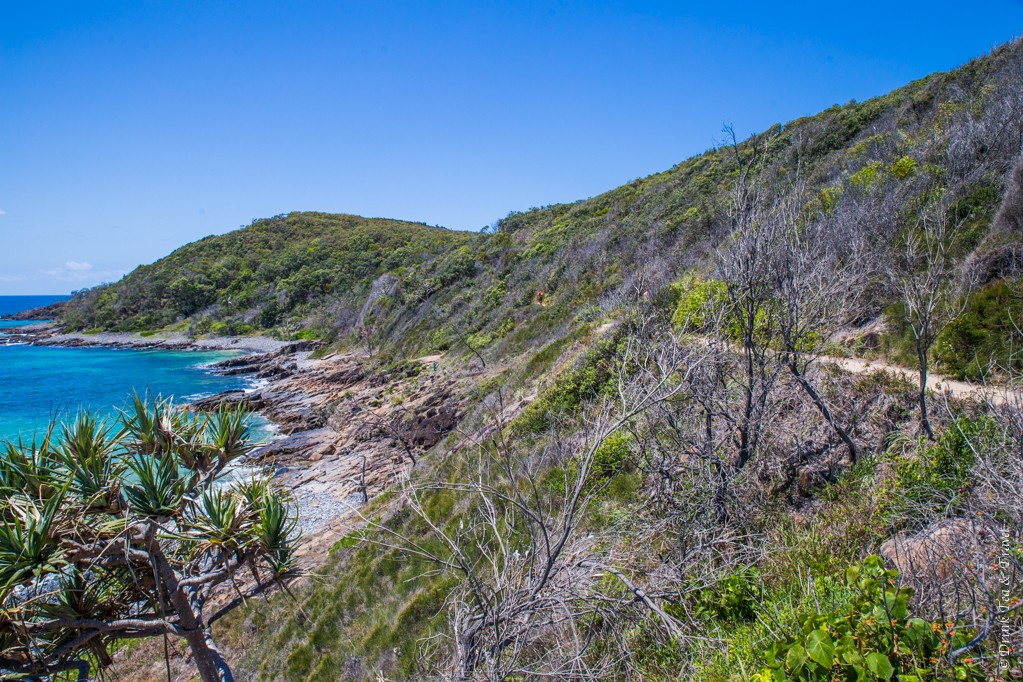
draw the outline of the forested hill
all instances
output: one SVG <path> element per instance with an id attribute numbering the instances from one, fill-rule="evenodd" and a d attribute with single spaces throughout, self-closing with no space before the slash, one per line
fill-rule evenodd
<path id="1" fill-rule="evenodd" d="M 361 282 L 371 281 L 383 273 L 414 266 L 469 240 L 469 235 L 419 223 L 302 211 L 259 220 L 244 228 L 190 243 L 153 264 L 141 266 L 115 284 L 79 293 L 61 314 L 62 321 L 72 328 L 94 328 L 142 331 L 187 321 L 194 331 L 232 334 L 274 328 L 317 311 L 340 298 Z"/>
<path id="2" fill-rule="evenodd" d="M 367 337 L 397 352 L 431 352 L 460 344 L 502 357 L 567 333 L 572 327 L 600 317 L 629 301 L 666 295 L 671 284 L 703 270 L 733 229 L 736 168 L 749 172 L 764 207 L 794 201 L 803 207 L 803 218 L 846 227 L 884 253 L 929 211 L 939 210 L 961 228 L 955 256 L 975 282 L 964 324 L 952 329 L 939 347 L 946 370 L 965 375 L 972 357 L 1001 353 L 1006 323 L 998 313 L 1009 305 L 1001 283 L 1017 269 L 1021 203 L 1011 171 L 1023 144 L 1023 44 L 1017 41 L 950 72 L 931 75 L 882 97 L 832 107 L 816 115 L 775 126 L 733 146 L 728 141 L 667 171 L 642 178 L 587 200 L 512 213 L 482 234 L 457 233 L 415 224 L 304 212 L 260 221 L 245 229 L 193 243 L 152 265 L 141 267 L 118 283 L 77 296 L 61 316 L 69 327 L 138 330 L 175 325 L 197 332 L 238 333 L 265 329 L 284 336 L 317 336 L 338 341 Z M 880 320 L 895 298 L 881 285 L 874 288 L 859 321 Z M 903 331 L 893 323 L 884 341 L 897 356 Z M 544 292 L 544 306 L 535 305 L 538 290 Z"/>

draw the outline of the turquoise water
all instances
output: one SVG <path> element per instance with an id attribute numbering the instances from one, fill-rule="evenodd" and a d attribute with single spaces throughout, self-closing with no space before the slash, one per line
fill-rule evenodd
<path id="1" fill-rule="evenodd" d="M 228 351 L 190 351 L 44 347 L 13 345 L 0 347 L 0 440 L 21 437 L 31 438 L 33 433 L 44 431 L 52 418 L 66 417 L 81 408 L 87 408 L 112 417 L 134 392 L 158 394 L 180 402 L 222 391 L 247 387 L 251 383 L 240 377 L 222 377 L 211 374 L 206 368 L 208 364 L 238 355 Z M 15 304 L 0 296 L 0 314 L 18 312 L 10 309 Z M 0 321 L 0 325 L 9 329 L 13 324 Z"/>

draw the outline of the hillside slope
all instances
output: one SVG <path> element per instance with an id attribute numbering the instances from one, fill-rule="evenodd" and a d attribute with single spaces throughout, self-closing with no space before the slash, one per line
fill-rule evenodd
<path id="1" fill-rule="evenodd" d="M 1004 321 L 990 319 L 991 300 L 1005 302 L 996 284 L 1018 268 L 1020 173 L 1009 173 L 1023 143 L 1021 116 L 1023 48 L 1018 41 L 953 71 L 924 78 L 880 98 L 839 106 L 771 129 L 733 146 L 725 144 L 668 169 L 587 200 L 510 214 L 485 233 L 465 234 L 408 223 L 303 213 L 262 220 L 245 229 L 193 243 L 152 265 L 140 267 L 121 281 L 77 296 L 60 318 L 72 328 L 140 330 L 179 324 L 195 332 L 242 333 L 259 328 L 287 336 L 301 332 L 340 341 L 362 338 L 395 354 L 444 350 L 467 341 L 497 358 L 563 335 L 573 325 L 639 298 L 652 296 L 688 271 L 699 270 L 728 235 L 736 155 L 747 159 L 755 147 L 762 193 L 783 202 L 797 184 L 812 206 L 823 208 L 836 223 L 846 221 L 875 244 L 885 243 L 916 223 L 920 202 L 937 189 L 968 232 L 957 257 L 991 289 L 975 296 L 969 314 L 977 333 L 959 332 L 943 346 L 946 370 L 966 376 L 971 356 L 1003 352 Z M 864 318 L 876 318 L 891 304 L 890 294 L 878 287 Z M 894 325 L 886 346 L 890 354 L 899 357 L 902 331 Z M 544 306 L 534 305 L 538 291 L 544 291 Z"/>
<path id="2" fill-rule="evenodd" d="M 962 312 L 933 345 L 933 358 L 962 377 L 985 371 L 996 360 L 1009 381 L 1023 382 L 1013 325 L 1023 318 L 1019 281 L 1023 197 L 1023 43 L 1018 41 L 949 73 L 935 74 L 876 99 L 839 106 L 715 149 L 591 199 L 511 214 L 483 234 L 458 234 L 411 226 L 415 239 L 396 261 L 377 248 L 365 262 L 350 251 L 367 243 L 342 240 L 321 252 L 301 235 L 308 214 L 292 214 L 192 245 L 116 284 L 77 297 L 62 316 L 70 326 L 142 328 L 178 323 L 198 332 L 267 329 L 280 335 L 322 335 L 338 351 L 301 367 L 284 359 L 293 382 L 318 372 L 324 383 L 311 415 L 333 447 L 290 452 L 286 469 L 318 486 L 335 473 L 350 492 L 374 484 L 359 508 L 363 521 L 341 521 L 320 569 L 288 593 L 251 601 L 216 625 L 237 667 L 249 679 L 698 679 L 716 682 L 755 679 L 986 679 L 1005 669 L 1022 676 L 1018 652 L 1023 644 L 1023 467 L 1023 404 L 932 399 L 931 416 L 912 381 L 883 372 L 843 373 L 823 352 L 906 354 L 909 334 L 890 271 L 909 277 L 923 269 L 900 253 L 933 221 L 954 225 L 958 236 L 948 244 L 950 306 Z M 788 206 L 797 206 L 778 244 L 806 255 L 807 234 L 863 248 L 854 304 L 820 321 L 790 346 L 776 322 L 782 301 L 800 300 L 769 267 L 775 263 L 754 252 L 747 279 L 721 265 L 757 241 L 759 229 Z M 410 430 L 443 404 L 452 422 L 418 450 L 406 444 Z M 242 258 L 243 247 L 257 250 L 223 282 L 210 276 L 220 259 Z M 756 193 L 764 212 L 744 215 L 742 192 Z M 715 309 L 727 323 L 688 326 L 693 319 Z M 361 218 L 320 216 L 317 220 L 364 226 Z M 282 265 L 259 275 L 256 258 Z M 138 656 L 149 664 L 163 655 L 154 649 Z M 755 288 L 758 308 L 742 309 Z M 273 249 L 259 235 L 277 230 Z"/>
<path id="3" fill-rule="evenodd" d="M 479 234 L 469 246 L 478 265 L 473 274 L 449 287 L 436 287 L 431 263 L 401 279 L 387 303 L 369 311 L 383 338 L 409 352 L 439 350 L 471 334 L 494 357 L 503 357 L 565 333 L 567 329 L 637 301 L 665 295 L 667 286 L 690 272 L 704 271 L 732 230 L 736 157 L 747 163 L 756 149 L 755 172 L 766 204 L 789 202 L 798 185 L 802 203 L 836 225 L 846 225 L 884 254 L 892 255 L 887 245 L 918 223 L 921 205 L 938 192 L 965 233 L 956 254 L 963 276 L 977 276 L 982 292 L 970 303 L 976 335 L 962 334 L 944 346 L 948 371 L 964 376 L 968 359 L 979 353 L 1003 352 L 1007 318 L 989 319 L 993 306 L 982 299 L 1006 300 L 997 283 L 1019 271 L 1021 230 L 1019 216 L 1021 172 L 1010 173 L 1023 145 L 1023 44 L 1017 42 L 952 72 L 932 75 L 877 99 L 833 107 L 817 115 L 779 125 L 734 146 L 724 144 L 663 172 L 642 178 L 590 199 L 513 213 L 497 223 L 492 234 Z M 892 292 L 878 281 L 860 321 L 879 320 L 894 300 Z M 886 351 L 899 358 L 904 331 L 890 320 Z M 544 306 L 535 305 L 536 292 L 544 291 Z"/>
<path id="4" fill-rule="evenodd" d="M 64 308 L 60 320 L 73 329 L 93 328 L 128 331 L 154 329 L 187 321 L 193 331 L 231 334 L 292 325 L 310 310 L 323 310 L 349 293 L 351 289 L 386 272 L 420 264 L 440 252 L 467 241 L 467 235 L 417 223 L 320 213 L 293 213 L 255 221 L 247 227 L 222 235 L 208 237 L 187 245 L 151 265 L 141 266 L 116 283 L 79 293 Z"/>
<path id="5" fill-rule="evenodd" d="M 890 622 L 892 628 L 924 624 L 934 640 L 899 631 L 895 648 L 870 626 L 878 621 L 877 593 L 894 601 L 893 577 L 863 557 L 881 551 L 898 568 L 907 569 L 899 546 L 929 552 L 928 537 L 948 538 L 970 518 L 1018 518 L 1018 494 L 969 469 L 976 458 L 996 467 L 1021 438 L 1000 412 L 977 418 L 979 406 L 948 404 L 935 415 L 938 442 L 922 437 L 915 419 L 913 384 L 881 373 L 851 376 L 820 370 L 827 401 L 851 428 L 863 458 L 854 462 L 794 381 L 766 388 L 779 374 L 750 378 L 727 357 L 716 374 L 674 374 L 689 389 L 601 440 L 598 405 L 618 388 L 613 366 L 660 353 L 653 338 L 625 339 L 633 320 L 670 318 L 689 273 L 714 275 L 715 260 L 733 236 L 735 169 L 757 149 L 756 175 L 768 204 L 784 203 L 800 187 L 814 216 L 868 243 L 872 259 L 881 266 L 917 223 L 923 207 L 938 197 L 964 232 L 954 256 L 960 278 L 973 286 L 955 363 L 1009 339 L 1010 308 L 1018 305 L 1020 154 L 1023 143 L 1023 44 L 1015 43 L 948 74 L 936 74 L 875 100 L 841 106 L 704 154 L 586 201 L 512 214 L 459 250 L 477 263 L 447 287 L 437 277 L 450 253 L 391 279 L 387 296 L 362 308 L 382 340 L 403 354 L 470 345 L 490 361 L 458 433 L 422 459 L 395 490 L 380 495 L 365 513 L 388 530 L 358 529 L 335 544 L 325 565 L 293 602 L 282 596 L 232 615 L 224 629 L 245 672 L 258 679 L 419 679 L 433 675 L 470 679 L 538 679 L 779 679 L 891 679 L 884 664 L 923 680 L 984 679 L 971 657 L 949 665 L 946 654 L 981 630 L 981 619 L 941 618 L 948 580 L 965 593 L 977 585 L 942 563 L 943 582 L 910 565 L 917 600 Z M 559 527 L 580 462 L 601 463 L 578 483 L 592 498 L 563 556 L 551 559 L 559 581 L 533 593 L 542 569 L 520 559 L 544 552 L 542 523 Z M 902 341 L 893 292 L 876 269 L 862 307 L 849 325 L 881 322 L 889 352 L 897 354 Z M 795 673 L 822 622 L 824 630 L 849 627 L 863 651 L 848 651 L 849 668 L 832 669 L 830 652 Z M 759 385 L 765 406 L 763 439 L 746 464 L 736 453 L 742 398 Z M 461 638 L 472 617 L 493 624 L 492 649 L 464 673 L 471 640 Z M 520 630 L 502 612 L 527 613 L 534 594 L 561 596 Z M 480 563 L 479 574 L 443 565 L 446 540 Z M 521 519 L 499 491 L 516 490 L 540 519 Z M 505 535 L 497 548 L 483 527 L 490 513 Z M 1019 547 L 1019 527 L 1011 521 L 1002 536 Z M 441 369 L 464 374 L 466 367 L 447 358 Z M 1019 618 L 1003 629 L 1017 646 Z M 939 551 L 973 552 L 964 542 Z M 493 494 L 477 478 L 498 486 Z"/>

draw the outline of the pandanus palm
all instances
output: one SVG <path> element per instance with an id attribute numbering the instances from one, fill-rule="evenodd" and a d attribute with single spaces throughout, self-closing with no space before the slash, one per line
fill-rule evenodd
<path id="1" fill-rule="evenodd" d="M 108 508 L 113 514 L 118 511 L 120 483 L 125 467 L 124 460 L 116 454 L 117 440 L 111 433 L 112 427 L 102 422 L 94 415 L 88 412 L 80 412 L 70 424 L 63 424 L 57 450 L 63 465 L 71 476 L 70 489 L 86 506 Z"/>
<path id="2" fill-rule="evenodd" d="M 288 493 L 263 476 L 225 485 L 224 469 L 253 449 L 243 409 L 224 407 L 209 415 L 184 411 L 166 401 L 134 398 L 113 425 L 85 412 L 50 432 L 39 442 L 0 445 L 0 675 L 33 678 L 62 671 L 77 671 L 83 681 L 94 667 L 108 663 L 107 647 L 122 637 L 175 636 L 186 640 L 204 682 L 233 680 L 230 669 L 210 636 L 211 617 L 203 609 L 213 591 L 232 585 L 236 593 L 254 593 L 279 582 L 293 570 L 298 537 L 294 503 Z"/>

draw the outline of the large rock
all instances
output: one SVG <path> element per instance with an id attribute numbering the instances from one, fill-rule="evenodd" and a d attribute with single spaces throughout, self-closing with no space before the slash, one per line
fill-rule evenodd
<path id="1" fill-rule="evenodd" d="M 901 533 L 887 540 L 880 548 L 880 554 L 894 568 L 898 569 L 905 578 L 917 581 L 946 581 L 954 579 L 966 571 L 972 571 L 969 566 L 985 565 L 996 559 L 1000 551 L 999 534 L 989 523 L 979 519 L 958 518 L 938 521 L 914 533 Z"/>

